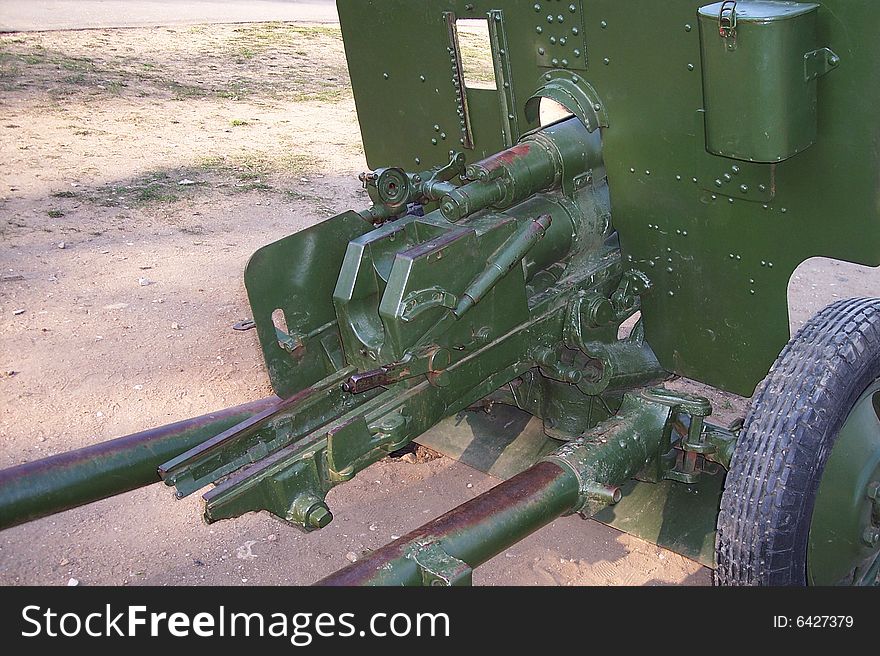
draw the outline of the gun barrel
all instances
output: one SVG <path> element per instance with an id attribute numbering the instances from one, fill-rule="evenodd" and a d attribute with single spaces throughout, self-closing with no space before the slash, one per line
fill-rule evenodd
<path id="1" fill-rule="evenodd" d="M 469 215 L 489 207 L 508 208 L 541 191 L 558 187 L 565 176 L 588 171 L 601 166 L 602 160 L 601 140 L 599 134 L 590 134 L 581 121 L 573 117 L 529 134 L 524 137 L 515 145 L 467 167 L 466 177 L 472 181 L 451 190 L 440 198 L 440 212 L 448 221 L 457 222 Z"/>
<path id="2" fill-rule="evenodd" d="M 373 552 L 367 557 L 319 581 L 316 585 L 329 586 L 395 585 L 424 585 L 423 576 L 414 552 L 420 545 L 439 541 L 445 553 L 473 567 L 478 566 L 576 506 L 579 494 L 579 480 L 572 471 L 550 462 L 540 462 L 525 471 L 391 543 Z"/>
<path id="3" fill-rule="evenodd" d="M 49 457 L 0 470 L 0 530 L 161 481 L 156 471 L 160 464 L 256 414 L 282 403 L 276 395 L 266 398 Z"/>

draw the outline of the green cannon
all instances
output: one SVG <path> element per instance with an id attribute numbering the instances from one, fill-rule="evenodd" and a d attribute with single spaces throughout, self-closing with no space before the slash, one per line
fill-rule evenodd
<path id="1" fill-rule="evenodd" d="M 6 527 L 160 480 L 182 497 L 204 489 L 204 520 L 212 522 L 262 510 L 303 531 L 321 530 L 334 520 L 325 495 L 380 459 L 416 440 L 508 480 L 321 581 L 325 585 L 455 585 L 471 583 L 474 568 L 562 514 L 590 516 L 714 566 L 716 583 L 727 585 L 876 584 L 880 578 L 880 299 L 842 299 L 821 311 L 789 338 L 786 292 L 791 273 L 805 258 L 823 256 L 874 266 L 880 264 L 880 124 L 876 119 L 880 16 L 868 0 L 696 2 L 513 0 L 338 0 L 338 8 L 369 171 L 359 176 L 372 206 L 343 213 L 257 250 L 246 267 L 245 284 L 274 397 L 0 472 L 0 527 Z M 713 423 L 710 399 L 663 386 L 675 375 L 752 398 L 745 420 L 726 426 Z M 460 47 L 464 32 L 486 35 L 482 61 L 491 83 L 472 84 L 473 50 Z"/>

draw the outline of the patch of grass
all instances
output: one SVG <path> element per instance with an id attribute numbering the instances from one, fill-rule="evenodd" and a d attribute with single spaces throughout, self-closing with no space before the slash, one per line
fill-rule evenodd
<path id="1" fill-rule="evenodd" d="M 320 36 L 339 39 L 341 40 L 341 29 L 337 26 L 330 26 L 320 25 L 312 26 L 290 25 L 289 28 L 292 33 L 297 35 L 315 37 Z"/>
<path id="2" fill-rule="evenodd" d="M 310 154 L 287 152 L 277 155 L 255 150 L 241 151 L 227 157 L 221 157 L 215 156 L 203 158 L 199 163 L 202 168 L 211 171 L 230 173 L 240 180 L 253 180 L 271 174 L 295 174 L 300 175 L 308 173 L 315 169 L 315 158 Z"/>
<path id="3" fill-rule="evenodd" d="M 69 57 L 62 55 L 53 58 L 52 63 L 57 65 L 66 70 L 76 72 L 90 72 L 94 70 L 95 66 L 92 59 L 84 57 Z"/>
<path id="4" fill-rule="evenodd" d="M 0 80 L 4 80 L 4 89 L 11 90 L 15 87 L 10 83 L 20 77 L 20 68 L 13 60 L 3 57 L 3 53 L 0 53 Z"/>
<path id="5" fill-rule="evenodd" d="M 287 200 L 307 200 L 313 203 L 324 200 L 319 197 L 288 189 L 288 186 L 299 187 L 298 178 L 314 174 L 320 165 L 313 154 L 284 152 L 280 153 L 248 150 L 237 152 L 224 157 L 214 156 L 204 158 L 199 162 L 204 175 L 218 174 L 231 177 L 235 183 L 221 183 L 217 187 L 223 193 L 235 195 L 250 192 L 282 193 Z M 285 182 L 285 179 L 298 181 L 294 183 Z"/>
<path id="6" fill-rule="evenodd" d="M 342 87 L 330 87 L 312 91 L 306 91 L 292 94 L 291 99 L 295 102 L 338 102 L 342 99 L 350 94 L 349 89 Z"/>
<path id="7" fill-rule="evenodd" d="M 201 87 L 193 85 L 180 83 L 174 80 L 166 80 L 163 85 L 172 93 L 174 100 L 185 100 L 208 95 L 208 91 Z"/>
<path id="8" fill-rule="evenodd" d="M 496 81 L 491 50 L 488 47 L 488 34 L 484 35 L 460 30 L 458 34 L 464 77 L 469 86 L 477 85 L 481 88 L 494 88 Z"/>
<path id="9" fill-rule="evenodd" d="M 317 168 L 314 155 L 305 153 L 288 151 L 280 155 L 271 158 L 271 166 L 272 170 L 282 173 L 290 173 L 299 175 L 312 172 Z"/>
<path id="10" fill-rule="evenodd" d="M 194 189 L 203 185 L 199 183 L 191 185 L 178 185 L 179 180 L 197 175 L 191 170 L 176 170 L 172 171 L 159 171 L 147 174 L 126 184 L 109 185 L 89 191 L 82 190 L 78 195 L 84 200 L 106 207 L 142 207 L 158 204 L 173 203 L 191 195 Z"/>
<path id="11" fill-rule="evenodd" d="M 275 162 L 273 158 L 261 151 L 250 151 L 237 156 L 234 161 L 234 170 L 242 173 L 248 174 L 252 177 L 266 174 L 272 171 L 275 167 Z"/>
<path id="12" fill-rule="evenodd" d="M 72 198 L 77 197 L 75 193 L 71 191 L 58 191 L 60 192 L 55 192 L 51 194 L 52 197 L 59 198 Z"/>
<path id="13" fill-rule="evenodd" d="M 44 63 L 46 59 L 45 53 L 33 52 L 22 53 L 18 52 L 12 52 L 2 48 L 0 51 L 0 67 L 12 66 L 17 68 L 19 64 L 35 65 Z"/>
<path id="14" fill-rule="evenodd" d="M 199 162 L 199 167 L 202 168 L 212 170 L 222 169 L 226 168 L 227 158 L 220 156 L 208 156 L 202 158 Z"/>
<path id="15" fill-rule="evenodd" d="M 247 126 L 251 124 L 248 121 L 239 119 L 234 119 L 230 121 L 231 126 L 236 127 L 243 126 Z"/>
<path id="16" fill-rule="evenodd" d="M 232 31 L 237 35 L 232 43 L 235 55 L 249 59 L 259 53 L 273 48 L 288 47 L 294 44 L 303 45 L 303 41 L 311 41 L 318 42 L 330 39 L 341 41 L 341 32 L 338 26 L 310 26 L 296 25 L 278 22 L 248 24 Z M 307 55 L 308 51 L 301 48 L 295 52 L 302 55 Z"/>
<path id="17" fill-rule="evenodd" d="M 144 187 L 136 190 L 132 198 L 133 203 L 137 205 L 144 205 L 154 203 L 170 203 L 178 201 L 180 198 L 174 193 L 168 190 L 167 185 L 163 183 L 151 183 Z"/>
<path id="18" fill-rule="evenodd" d="M 44 63 L 46 60 L 46 55 L 42 53 L 31 53 L 33 54 L 18 55 L 19 59 L 23 62 L 30 65 L 35 65 Z"/>
<path id="19" fill-rule="evenodd" d="M 243 26 L 234 30 L 235 33 L 240 34 L 243 38 L 260 45 L 277 43 L 288 44 L 291 36 L 341 38 L 341 32 L 338 26 L 313 25 L 296 25 L 277 21 L 273 22 L 256 23 Z"/>
<path id="20" fill-rule="evenodd" d="M 180 47 L 173 43 L 169 52 L 159 52 L 147 45 L 135 45 L 127 34 L 115 42 L 88 43 L 90 50 L 77 49 L 83 44 L 76 42 L 69 46 L 47 38 L 50 48 L 39 47 L 38 38 L 0 39 L 0 90 L 15 91 L 27 84 L 59 100 L 74 96 L 85 101 L 99 102 L 109 94 L 167 98 L 184 101 L 205 98 L 239 99 L 268 97 L 296 101 L 336 102 L 350 96 L 339 28 L 335 26 L 313 26 L 271 22 L 228 27 L 198 26 L 179 30 Z M 201 34 L 203 43 L 196 53 L 184 43 L 194 39 L 189 35 Z M 174 60 L 169 67 L 167 57 Z"/>
<path id="21" fill-rule="evenodd" d="M 0 50 L 0 79 L 9 78 L 15 78 L 19 77 L 21 69 L 20 65 L 21 63 L 19 59 L 15 55 L 4 50 Z"/>
<path id="22" fill-rule="evenodd" d="M 66 214 L 62 211 L 57 209 L 51 209 L 47 211 L 47 215 L 51 218 L 60 218 L 64 216 Z"/>
<path id="23" fill-rule="evenodd" d="M 269 172 L 268 170 L 246 170 L 239 168 L 234 171 L 237 178 L 241 181 L 256 181 L 256 184 L 260 182 L 261 178 Z"/>
<path id="24" fill-rule="evenodd" d="M 0 48 L 0 78 L 15 78 L 25 75 L 29 78 L 36 78 L 37 86 L 46 90 L 52 97 L 65 97 L 71 95 L 76 87 L 91 87 L 95 80 L 95 75 L 99 73 L 93 60 L 88 57 L 71 56 L 65 53 L 46 49 L 40 45 L 24 40 L 13 50 L 5 49 L 9 42 L 3 42 Z M 33 80 L 29 80 L 30 86 L 34 86 Z M 9 85 L 4 85 L 10 91 Z"/>

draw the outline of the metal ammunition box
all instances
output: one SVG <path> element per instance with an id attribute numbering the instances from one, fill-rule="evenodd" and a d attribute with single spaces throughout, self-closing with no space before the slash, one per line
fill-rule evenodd
<path id="1" fill-rule="evenodd" d="M 744 2 L 721 2 L 701 7 L 699 12 L 707 151 L 718 155 L 753 162 L 777 162 L 793 156 L 814 143 L 817 129 L 817 78 L 826 64 L 826 52 L 817 50 L 816 23 L 818 4 L 756 0 Z"/>

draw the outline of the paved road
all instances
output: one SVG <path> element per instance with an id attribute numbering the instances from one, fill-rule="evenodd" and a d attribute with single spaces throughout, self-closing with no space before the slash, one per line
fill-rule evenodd
<path id="1" fill-rule="evenodd" d="M 157 0 L 145 1 L 123 0 L 0 0 L 0 32 L 29 31 L 192 24 L 274 21 L 297 21 L 331 23 L 338 21 L 335 0 L 236 0 L 230 1 L 208 0 Z"/>

